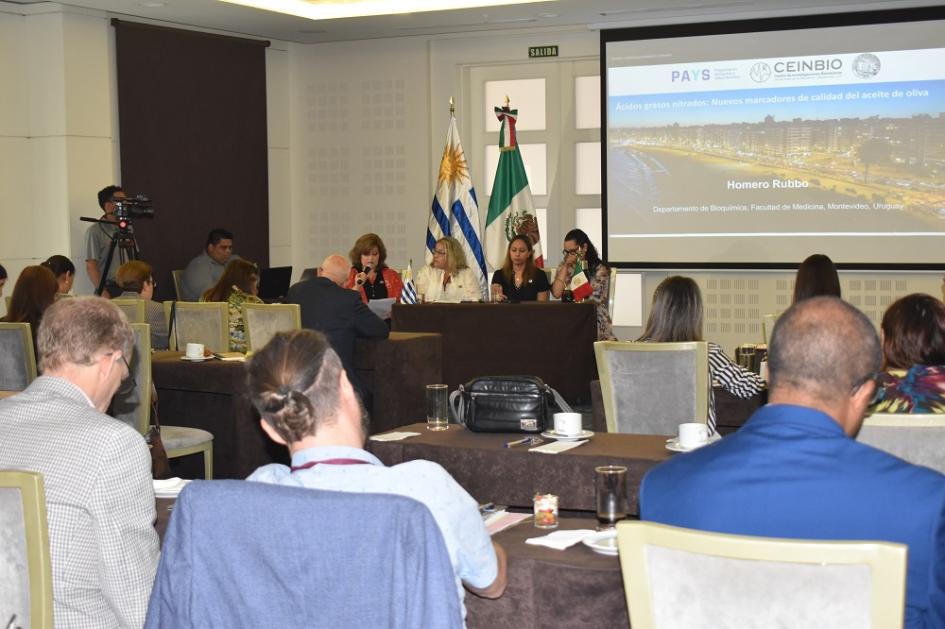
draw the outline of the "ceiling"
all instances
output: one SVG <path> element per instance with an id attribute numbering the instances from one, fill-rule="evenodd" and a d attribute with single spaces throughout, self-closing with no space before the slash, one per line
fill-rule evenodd
<path id="1" fill-rule="evenodd" d="M 724 19 L 760 17 L 804 13 L 809 14 L 858 10 L 933 5 L 937 2 L 872 0 L 832 0 L 828 3 L 806 0 L 562 0 L 486 8 L 316 21 L 254 9 L 213 0 L 67 0 L 55 4 L 106 12 L 121 19 L 142 18 L 180 25 L 298 43 L 311 43 L 420 35 L 437 35 L 509 29 L 578 27 L 592 29 Z M 31 13 L 49 3 L 42 0 L 2 0 L 0 10 L 15 11 L 20 4 L 24 13 Z"/>

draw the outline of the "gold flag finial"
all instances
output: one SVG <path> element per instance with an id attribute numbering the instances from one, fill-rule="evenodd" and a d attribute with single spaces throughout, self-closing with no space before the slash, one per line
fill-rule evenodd
<path id="1" fill-rule="evenodd" d="M 505 106 L 508 107 L 510 106 L 510 99 L 508 95 L 506 95 L 505 98 Z"/>
<path id="2" fill-rule="evenodd" d="M 449 110 L 451 115 L 455 113 L 454 97 L 453 99 L 452 95 L 449 100 Z"/>

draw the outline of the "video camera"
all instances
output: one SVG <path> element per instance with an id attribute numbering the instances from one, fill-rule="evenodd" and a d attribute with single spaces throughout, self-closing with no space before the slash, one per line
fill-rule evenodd
<path id="1" fill-rule="evenodd" d="M 155 211 L 152 205 L 151 199 L 147 195 L 139 194 L 135 196 L 127 198 L 113 198 L 112 200 L 116 208 L 115 215 L 119 222 L 127 222 L 133 219 L 149 219 L 154 218 Z"/>

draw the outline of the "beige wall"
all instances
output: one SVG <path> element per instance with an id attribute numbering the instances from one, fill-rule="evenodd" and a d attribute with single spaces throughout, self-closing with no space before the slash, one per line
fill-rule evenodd
<path id="1" fill-rule="evenodd" d="M 296 276 L 332 251 L 346 253 L 357 236 L 369 230 L 381 234 L 388 246 L 391 266 L 420 265 L 435 176 L 447 128 L 449 96 L 455 97 L 462 141 L 468 145 L 468 96 L 463 74 L 472 66 L 524 62 L 529 45 L 559 44 L 562 62 L 597 57 L 599 34 L 577 28 L 376 40 L 305 46 L 275 42 L 267 51 L 270 202 L 270 256 L 273 264 L 293 264 Z M 80 269 L 77 292 L 92 291 L 84 274 L 83 225 L 76 217 L 96 214 L 95 191 L 119 177 L 113 31 L 105 13 L 0 3 L 0 207 L 4 227 L 0 232 L 0 260 L 14 277 L 24 265 L 35 263 L 54 253 L 67 253 Z M 756 314 L 782 310 L 790 299 L 792 272 L 684 272 L 700 282 L 707 302 L 706 335 L 731 351 L 737 343 L 761 339 Z M 843 273 L 844 294 L 876 320 L 892 298 L 919 290 L 939 296 L 940 274 Z M 648 303 L 654 287 L 668 272 L 648 271 L 644 276 L 642 301 Z M 618 329 L 621 338 L 635 338 L 639 328 Z M 813 252 L 798 251 L 798 261 Z"/>

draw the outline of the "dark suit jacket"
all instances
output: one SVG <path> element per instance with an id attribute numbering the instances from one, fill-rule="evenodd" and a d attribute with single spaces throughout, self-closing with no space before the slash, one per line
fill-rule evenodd
<path id="1" fill-rule="evenodd" d="M 286 298 L 286 302 L 300 305 L 302 326 L 325 334 L 333 348 L 339 356 L 351 382 L 363 394 L 366 390 L 354 370 L 354 343 L 356 338 L 387 338 L 389 334 L 387 324 L 373 313 L 362 301 L 358 292 L 340 287 L 326 278 L 318 277 L 297 283 L 290 287 Z"/>
<path id="2" fill-rule="evenodd" d="M 717 443 L 675 458 L 652 469 L 644 478 L 640 496 L 641 518 L 677 526 L 733 534 L 821 540 L 873 540 L 903 543 L 908 546 L 905 623 L 907 629 L 945 629 L 945 475 L 907 462 L 849 438 L 832 418 L 817 410 L 793 405 L 769 405 L 757 411 L 739 431 Z"/>

